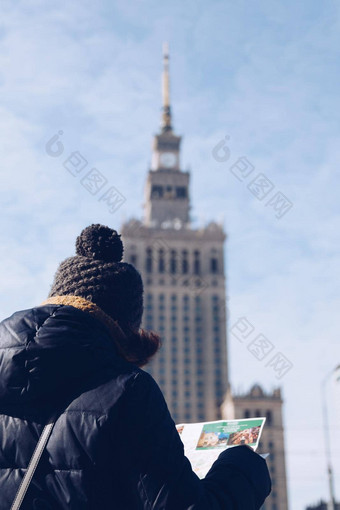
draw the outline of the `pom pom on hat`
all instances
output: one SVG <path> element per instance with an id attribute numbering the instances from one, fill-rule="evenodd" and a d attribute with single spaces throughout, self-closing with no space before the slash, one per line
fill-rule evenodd
<path id="1" fill-rule="evenodd" d="M 86 227 L 76 239 L 76 254 L 82 256 L 89 258 L 109 262 L 119 262 L 122 260 L 123 252 L 123 244 L 119 235 L 116 230 L 110 229 L 109 227 L 98 224 L 93 224 L 88 227 Z"/>

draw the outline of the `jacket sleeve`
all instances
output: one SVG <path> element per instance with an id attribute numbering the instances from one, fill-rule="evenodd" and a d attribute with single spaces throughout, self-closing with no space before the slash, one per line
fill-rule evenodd
<path id="1" fill-rule="evenodd" d="M 135 377 L 133 383 L 127 392 L 123 412 L 123 419 L 128 428 L 129 446 L 126 453 L 130 468 L 139 474 L 136 478 L 138 492 L 145 510 L 258 510 L 271 490 L 270 476 L 264 459 L 246 446 L 237 446 L 222 452 L 204 479 L 200 480 L 192 470 L 190 462 L 184 455 L 184 447 L 168 409 L 162 393 L 154 379 L 146 372 L 140 370 Z"/>

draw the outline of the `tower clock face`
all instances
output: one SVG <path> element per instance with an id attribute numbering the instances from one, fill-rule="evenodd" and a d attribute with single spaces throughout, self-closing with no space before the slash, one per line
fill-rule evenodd
<path id="1" fill-rule="evenodd" d="M 172 167 L 176 164 L 177 158 L 175 154 L 170 152 L 165 152 L 160 155 L 160 162 L 164 167 L 168 168 Z"/>

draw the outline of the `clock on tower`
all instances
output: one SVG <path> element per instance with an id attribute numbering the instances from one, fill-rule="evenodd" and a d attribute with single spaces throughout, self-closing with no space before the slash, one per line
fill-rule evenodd
<path id="1" fill-rule="evenodd" d="M 174 153 L 170 152 L 165 152 L 160 155 L 160 161 L 161 165 L 167 168 L 169 168 L 174 167 L 177 161 L 177 157 Z"/>

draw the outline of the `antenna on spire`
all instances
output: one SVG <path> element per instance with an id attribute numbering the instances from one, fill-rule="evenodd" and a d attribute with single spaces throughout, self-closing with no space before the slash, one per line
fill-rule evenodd
<path id="1" fill-rule="evenodd" d="M 169 70 L 169 46 L 167 42 L 163 42 L 163 62 L 162 85 L 162 96 L 163 102 L 162 111 L 162 120 L 161 124 L 162 132 L 172 131 L 171 119 L 170 96 Z"/>

